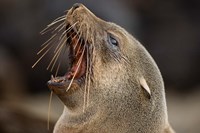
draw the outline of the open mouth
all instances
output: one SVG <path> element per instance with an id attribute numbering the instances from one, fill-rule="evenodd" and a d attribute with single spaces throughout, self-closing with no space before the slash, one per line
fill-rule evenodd
<path id="1" fill-rule="evenodd" d="M 60 77 L 55 77 L 54 79 L 53 75 L 50 81 L 48 81 L 48 86 L 51 87 L 49 88 L 58 86 L 61 87 L 67 87 L 74 83 L 74 82 L 80 84 L 85 81 L 83 80 L 86 74 L 86 70 L 87 60 L 86 56 L 87 52 L 86 46 L 87 42 L 77 33 L 75 29 L 71 29 L 70 31 L 66 33 L 67 41 L 66 40 L 66 45 L 69 46 L 69 51 L 68 55 L 69 63 L 66 74 L 64 76 Z M 71 26 L 69 25 L 65 28 L 67 29 Z"/>
<path id="2" fill-rule="evenodd" d="M 69 70 L 66 74 L 67 75 L 65 75 L 68 80 L 71 80 L 72 78 L 77 79 L 81 78 L 85 73 L 86 67 L 86 49 L 85 40 L 82 38 L 72 29 L 71 31 L 67 33 L 67 38 L 68 36 L 67 42 L 70 46 L 70 51 L 69 55 L 71 60 L 71 66 Z"/>

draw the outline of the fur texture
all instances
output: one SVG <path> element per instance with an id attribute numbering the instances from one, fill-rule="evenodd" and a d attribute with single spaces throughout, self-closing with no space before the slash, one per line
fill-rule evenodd
<path id="1" fill-rule="evenodd" d="M 169 125 L 167 111 L 164 87 L 162 76 L 156 64 L 150 55 L 142 45 L 131 35 L 125 30 L 116 24 L 104 21 L 98 18 L 85 7 L 81 4 L 78 4 L 68 11 L 66 18 L 66 23 L 72 25 L 77 22 L 79 22 L 73 27 L 83 32 L 82 37 L 90 43 L 89 45 L 93 44 L 92 77 L 90 87 L 88 104 L 83 112 L 84 98 L 84 86 L 80 86 L 74 90 L 73 85 L 70 89 L 70 93 L 63 91 L 65 88 L 61 91 L 56 87 L 51 88 L 61 99 L 65 105 L 65 108 L 54 129 L 54 133 L 173 133 Z M 110 44 L 108 38 L 111 33 L 117 41 L 119 46 L 114 46 Z M 142 77 L 142 83 L 140 80 Z"/>

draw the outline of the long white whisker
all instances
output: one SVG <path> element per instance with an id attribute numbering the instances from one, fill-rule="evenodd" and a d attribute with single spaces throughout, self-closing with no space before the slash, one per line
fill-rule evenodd
<path id="1" fill-rule="evenodd" d="M 87 104 L 86 105 L 88 108 L 89 104 L 89 98 L 90 90 L 90 86 L 91 78 L 90 80 L 91 72 L 91 66 L 88 66 L 92 63 L 89 61 L 89 50 L 88 48 L 87 57 L 87 69 L 89 77 L 88 78 L 88 86 L 87 99 Z"/>
<path id="2" fill-rule="evenodd" d="M 47 121 L 47 128 L 49 131 L 50 127 L 50 113 L 52 100 L 53 94 L 52 90 L 50 94 L 50 95 L 48 108 Z"/>
<path id="3" fill-rule="evenodd" d="M 66 36 L 66 30 L 64 30 L 59 38 L 59 40 L 62 40 L 60 39 L 64 37 L 62 36 Z"/>
<path id="4" fill-rule="evenodd" d="M 65 24 L 57 31 L 59 32 L 66 27 L 66 24 Z M 65 22 L 64 21 L 64 23 L 65 23 Z"/>
<path id="5" fill-rule="evenodd" d="M 41 35 L 43 35 L 48 32 L 54 29 L 56 27 L 51 26 L 53 27 L 47 27 L 40 32 Z"/>
<path id="6" fill-rule="evenodd" d="M 66 20 L 65 16 L 64 18 L 60 19 L 56 21 L 54 21 L 47 26 L 48 27 L 50 27 L 58 23 L 59 22 Z"/>
<path id="7" fill-rule="evenodd" d="M 56 77 L 60 68 L 61 63 L 64 57 L 66 51 L 66 47 L 64 51 L 62 54 L 59 62 L 56 70 L 55 77 Z"/>
<path id="8" fill-rule="evenodd" d="M 82 40 L 81 40 L 80 44 L 76 53 L 75 54 L 76 57 L 81 49 L 81 46 Z M 76 43 L 78 44 L 78 42 Z M 76 47 L 78 45 L 75 46 Z M 74 49 L 75 50 L 75 47 Z"/>
<path id="9" fill-rule="evenodd" d="M 86 104 L 88 100 L 87 101 L 87 96 L 85 96 L 89 93 L 87 91 L 89 83 L 88 85 L 88 83 L 90 79 L 88 78 L 90 77 L 89 74 L 89 62 L 88 58 L 89 60 L 88 54 L 89 50 L 88 52 L 88 48 L 87 51 L 86 50 L 87 54 L 86 63 L 87 61 L 86 68 L 86 73 L 85 82 L 84 95 L 84 99 L 83 112 L 85 111 Z"/>
<path id="10" fill-rule="evenodd" d="M 47 25 L 47 27 L 41 31 L 40 34 L 42 34 L 42 35 L 45 34 L 47 32 L 54 29 L 54 27 L 52 27 L 53 25 L 57 24 L 58 22 L 64 21 L 66 16 L 65 15 L 58 18 L 54 20 L 53 22 Z M 52 28 L 51 28 L 52 27 Z"/>
<path id="11" fill-rule="evenodd" d="M 66 15 L 62 15 L 64 16 L 61 16 L 52 21 L 53 22 L 57 21 L 58 20 L 66 17 Z"/>
<path id="12" fill-rule="evenodd" d="M 63 45 L 63 43 L 67 41 L 68 37 L 67 39 L 66 36 L 62 36 L 64 37 L 59 41 L 59 43 L 54 51 L 54 53 L 58 50 L 61 45 Z"/>
<path id="13" fill-rule="evenodd" d="M 82 33 L 81 31 L 80 35 L 79 33 L 81 30 L 82 24 L 81 24 L 79 29 L 76 35 L 76 36 L 79 35 L 79 36 L 78 40 L 75 45 L 74 48 L 75 50 L 77 46 L 80 39 L 81 39 Z M 82 43 L 81 41 L 80 43 Z"/>
<path id="14" fill-rule="evenodd" d="M 87 91 L 88 87 L 87 89 L 88 85 L 87 87 L 88 83 L 87 84 L 88 76 L 88 64 L 89 66 L 88 62 L 87 58 L 88 59 L 87 57 L 86 62 L 87 62 L 86 67 L 86 74 L 85 83 L 84 96 L 83 110 L 84 113 L 86 107 L 87 99 L 86 94 L 87 96 Z M 88 33 L 87 35 L 86 33 L 85 43 L 84 41 L 84 46 L 87 45 Z M 85 51 L 88 52 L 88 51 L 89 50 Z M 88 56 L 88 54 L 86 55 Z M 88 47 L 89 46 L 87 46 L 87 47 Z"/>
<path id="15" fill-rule="evenodd" d="M 49 64 L 47 68 L 47 71 L 49 69 L 54 60 L 57 56 L 58 55 L 60 50 L 62 49 L 62 44 L 55 54 Z M 63 44 L 64 44 L 64 43 L 63 42 Z"/>
<path id="16" fill-rule="evenodd" d="M 38 63 L 49 51 L 52 47 L 52 46 L 39 58 L 32 66 L 33 69 Z"/>
<path id="17" fill-rule="evenodd" d="M 60 50 L 59 51 L 55 60 L 54 61 L 54 62 L 51 68 L 51 72 L 52 72 L 56 62 L 57 62 L 58 59 L 61 53 L 62 49 Z M 63 49 L 64 44 L 62 47 Z"/>
<path id="18" fill-rule="evenodd" d="M 46 42 L 41 45 L 41 47 L 42 47 L 50 42 L 51 42 L 51 39 L 52 41 L 57 34 L 55 32 L 55 34 L 50 37 L 52 38 L 49 38 Z"/>
<path id="19" fill-rule="evenodd" d="M 68 87 L 66 90 L 66 93 L 70 88 L 76 75 L 80 67 L 83 57 L 85 50 L 85 44 L 83 50 L 83 51 L 80 58 L 79 59 L 77 65 L 78 65 L 76 70 L 74 74 Z"/>
<path id="20" fill-rule="evenodd" d="M 67 31 L 74 27 L 78 22 L 79 21 L 76 22 L 67 29 L 65 30 Z"/>
<path id="21" fill-rule="evenodd" d="M 62 30 L 66 26 L 66 23 L 65 22 L 62 23 L 54 29 L 54 31 L 51 32 L 54 32 L 58 30 L 59 31 Z M 61 27 L 61 28 L 60 27 Z M 58 29 L 59 29 L 59 30 Z"/>

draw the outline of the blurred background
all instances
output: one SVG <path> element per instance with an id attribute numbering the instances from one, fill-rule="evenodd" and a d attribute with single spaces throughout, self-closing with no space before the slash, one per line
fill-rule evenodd
<path id="1" fill-rule="evenodd" d="M 89 0 L 38 0 L 0 0 L 0 91 L 0 133 L 40 133 L 51 132 L 56 121 L 62 112 L 63 106 L 57 97 L 53 96 L 50 113 L 50 129 L 47 131 L 47 119 L 49 99 L 50 92 L 46 85 L 52 73 L 46 70 L 48 62 L 45 60 L 41 61 L 33 70 L 31 67 L 38 58 L 36 54 L 39 49 L 41 44 L 47 40 L 49 36 L 42 36 L 38 33 L 48 24 L 56 18 L 64 14 L 64 11 L 70 8 L 73 4 L 78 2 L 84 4 L 99 17 L 107 21 L 111 21 L 123 27 L 132 34 L 146 47 L 157 63 L 163 76 L 165 83 L 169 117 L 170 122 L 177 133 L 200 133 L 200 127 L 200 71 L 200 4 L 199 0 L 137 0 L 103 0 L 99 1 Z"/>

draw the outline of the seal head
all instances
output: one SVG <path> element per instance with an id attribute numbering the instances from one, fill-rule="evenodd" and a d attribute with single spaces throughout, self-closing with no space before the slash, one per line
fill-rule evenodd
<path id="1" fill-rule="evenodd" d="M 65 58 L 69 61 L 66 74 L 61 77 L 52 77 L 50 81 L 48 81 L 48 87 L 61 99 L 65 106 L 64 111 L 57 123 L 53 132 L 66 133 L 68 132 L 77 133 L 81 132 L 88 133 L 96 132 L 94 133 L 109 133 L 113 132 L 118 133 L 163 133 L 169 131 L 170 127 L 168 123 L 166 102 L 162 77 L 158 68 L 153 59 L 142 45 L 124 29 L 113 23 L 107 22 L 97 17 L 82 4 L 75 4 L 67 13 L 65 20 L 65 24 L 66 28 L 64 36 L 67 38 L 65 43 L 68 48 L 68 57 Z"/>

